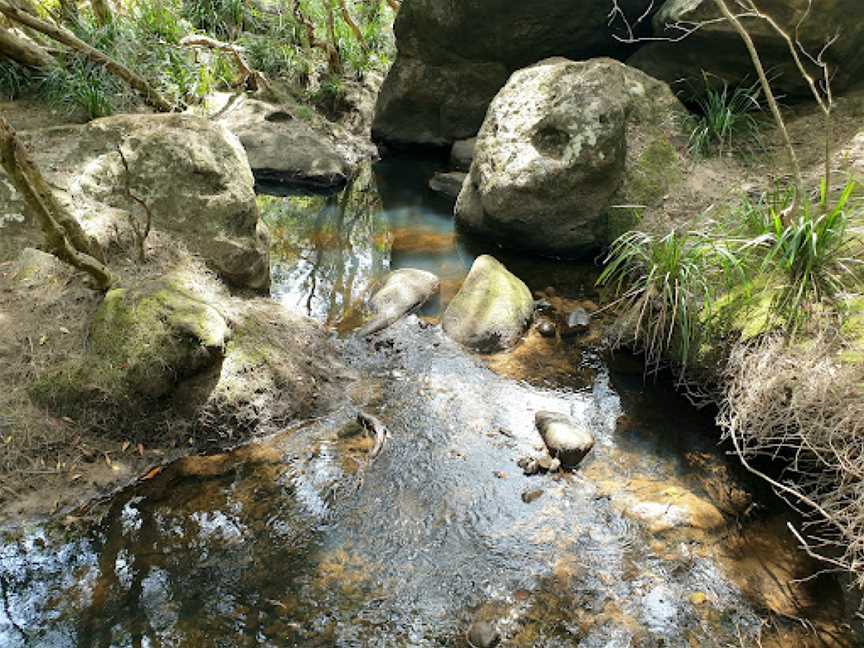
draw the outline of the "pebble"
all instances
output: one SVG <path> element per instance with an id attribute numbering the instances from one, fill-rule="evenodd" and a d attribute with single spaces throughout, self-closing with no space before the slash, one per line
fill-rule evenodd
<path id="1" fill-rule="evenodd" d="M 495 627 L 487 621 L 475 621 L 469 629 L 467 636 L 469 644 L 474 648 L 493 648 L 499 644 L 500 640 L 500 635 Z"/>
<path id="2" fill-rule="evenodd" d="M 523 492 L 521 496 L 522 501 L 527 504 L 531 504 L 538 499 L 543 496 L 544 492 L 542 489 L 534 489 Z"/>

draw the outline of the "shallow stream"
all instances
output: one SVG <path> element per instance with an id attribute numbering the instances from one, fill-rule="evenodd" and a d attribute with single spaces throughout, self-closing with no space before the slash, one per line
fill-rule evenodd
<path id="1" fill-rule="evenodd" d="M 466 632 L 480 620 L 493 624 L 507 646 L 647 647 L 860 646 L 846 622 L 851 616 L 840 583 L 830 575 L 795 583 L 819 570 L 799 553 L 784 524 L 792 514 L 744 476 L 717 444 L 709 415 L 698 412 L 664 385 L 644 380 L 637 361 L 600 354 L 597 331 L 575 338 L 544 338 L 533 332 L 515 352 L 488 359 L 468 354 L 444 336 L 434 323 L 480 250 L 454 232 L 449 202 L 424 189 L 435 163 L 393 158 L 365 171 L 348 190 L 331 196 L 261 196 L 261 205 L 273 235 L 273 298 L 332 327 L 339 354 L 361 377 L 361 386 L 336 412 L 230 454 L 182 460 L 150 475 L 112 500 L 94 524 L 54 524 L 8 534 L 0 547 L 0 646 L 90 647 L 233 646 L 468 646 Z M 369 342 L 352 337 L 367 290 L 388 268 L 426 268 L 442 276 L 442 299 Z M 565 412 L 593 427 L 596 448 L 576 473 L 524 476 L 516 461 L 541 450 L 532 417 L 540 409 Z M 534 290 L 554 287 L 557 297 L 584 304 L 594 299 L 591 268 L 497 253 Z M 354 421 L 359 407 L 381 419 L 390 435 L 376 459 Z"/>

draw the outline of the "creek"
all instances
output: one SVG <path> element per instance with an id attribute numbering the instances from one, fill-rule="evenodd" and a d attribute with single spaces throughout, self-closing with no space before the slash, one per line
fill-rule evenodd
<path id="1" fill-rule="evenodd" d="M 342 360 L 359 376 L 358 388 L 328 415 L 220 456 L 188 458 L 153 473 L 109 500 L 96 520 L 86 524 L 51 523 L 5 534 L 0 550 L 0 646 L 91 647 L 226 646 L 467 646 L 466 631 L 480 619 L 495 625 L 507 646 L 606 648 L 677 646 L 833 646 L 859 646 L 840 580 L 828 575 L 801 581 L 820 569 L 799 552 L 785 525 L 793 513 L 745 476 L 718 443 L 710 415 L 694 409 L 662 381 L 645 378 L 638 360 L 602 353 L 598 330 L 576 338 L 543 338 L 533 331 L 515 351 L 486 359 L 467 352 L 445 337 L 435 322 L 480 252 L 492 252 L 535 291 L 552 287 L 559 298 L 582 304 L 594 300 L 594 267 L 487 250 L 454 232 L 451 203 L 424 188 L 436 161 L 392 158 L 365 170 L 349 188 L 332 196 L 262 195 L 259 203 L 273 235 L 272 298 L 329 326 Z M 353 337 L 368 289 L 388 270 L 402 267 L 430 269 L 442 278 L 441 298 L 369 341 Z M 540 451 L 533 413 L 541 409 L 567 413 L 591 427 L 598 444 L 576 473 L 524 476 L 516 461 Z M 385 422 L 390 434 L 379 456 L 370 460 L 371 441 L 357 431 L 358 406 Z"/>

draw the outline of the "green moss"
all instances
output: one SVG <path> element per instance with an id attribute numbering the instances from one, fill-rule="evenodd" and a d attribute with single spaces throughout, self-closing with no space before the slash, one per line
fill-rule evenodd
<path id="1" fill-rule="evenodd" d="M 655 206 L 673 189 L 674 185 L 681 181 L 682 171 L 677 151 L 668 139 L 661 136 L 650 143 L 639 157 L 638 161 L 632 168 L 625 179 L 625 193 L 628 203 L 649 206 Z"/>
<path id="2" fill-rule="evenodd" d="M 81 359 L 71 360 L 41 377 L 31 388 L 31 396 L 35 402 L 65 411 L 73 411 L 94 401 L 113 406 L 126 406 L 165 396 L 181 377 L 192 374 L 208 366 L 220 355 L 229 331 L 226 322 L 214 308 L 175 286 L 169 280 L 149 284 L 133 289 L 114 289 L 107 294 L 95 315 L 91 328 L 89 350 Z"/>

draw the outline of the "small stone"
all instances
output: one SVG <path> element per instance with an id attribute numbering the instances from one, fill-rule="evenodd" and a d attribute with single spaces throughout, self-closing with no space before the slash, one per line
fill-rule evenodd
<path id="1" fill-rule="evenodd" d="M 469 644 L 474 648 L 493 648 L 499 644 L 500 640 L 500 635 L 495 627 L 487 621 L 475 621 L 469 629 L 467 636 Z"/>
<path id="2" fill-rule="evenodd" d="M 540 498 L 545 492 L 541 489 L 532 489 L 522 493 L 521 498 L 524 503 L 530 504 Z"/>
<path id="3" fill-rule="evenodd" d="M 695 606 L 701 606 L 706 602 L 707 598 L 704 592 L 696 592 L 691 594 L 689 598 L 690 603 Z"/>
<path id="4" fill-rule="evenodd" d="M 518 464 L 520 468 L 522 468 L 524 475 L 529 476 L 534 475 L 538 473 L 540 469 L 537 460 L 532 458 L 526 457 L 519 460 Z"/>
<path id="5" fill-rule="evenodd" d="M 556 336 L 556 327 L 549 319 L 543 319 L 538 322 L 537 328 L 538 332 L 544 337 L 551 338 Z"/>
<path id="6" fill-rule="evenodd" d="M 575 468 L 593 448 L 595 441 L 594 437 L 590 430 L 583 426 L 578 424 L 566 415 L 558 413 L 541 411 L 536 413 L 535 422 L 538 430 L 551 456 L 560 460 L 561 465 L 565 468 Z"/>
<path id="7" fill-rule="evenodd" d="M 495 477 L 502 480 L 507 478 L 507 474 L 502 471 L 498 470 L 493 473 Z"/>

